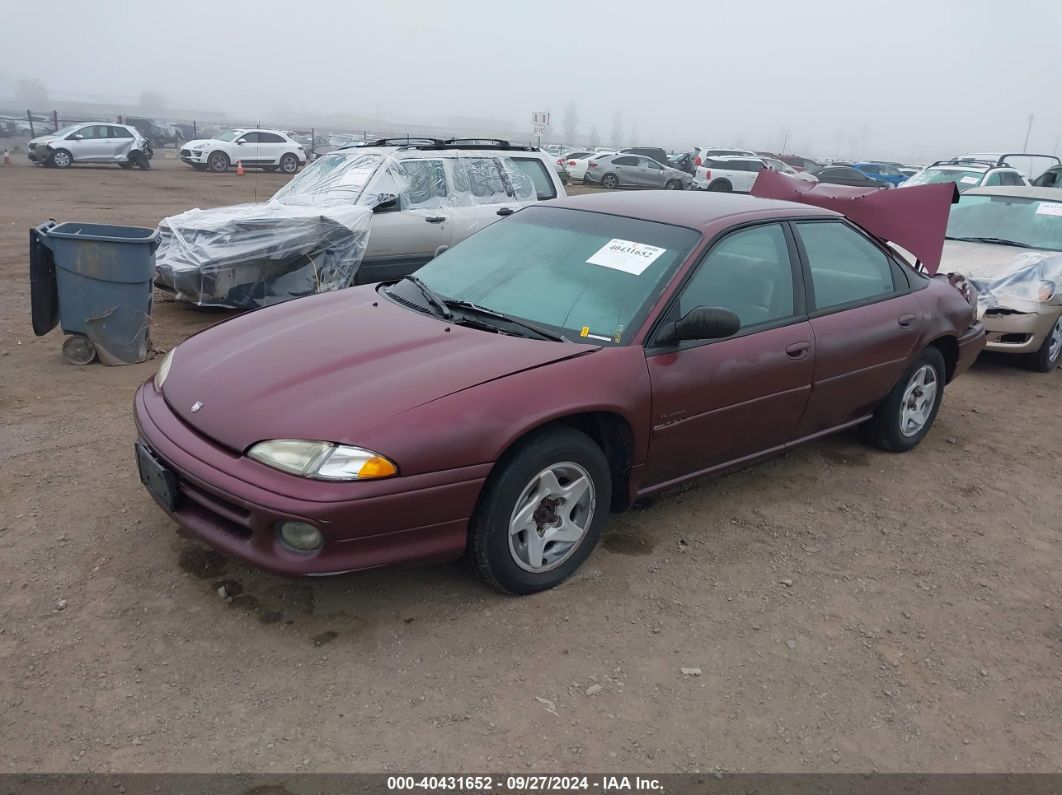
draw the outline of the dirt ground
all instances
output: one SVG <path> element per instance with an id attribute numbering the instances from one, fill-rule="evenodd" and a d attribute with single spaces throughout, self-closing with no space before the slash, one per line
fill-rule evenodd
<path id="1" fill-rule="evenodd" d="M 1041 376 L 986 358 L 949 388 L 935 428 L 916 452 L 893 456 L 864 448 L 853 434 L 832 438 L 741 473 L 687 488 L 614 520 L 602 544 L 575 579 L 557 590 L 526 598 L 505 598 L 480 585 L 458 564 L 295 582 L 264 575 L 182 540 L 138 483 L 133 457 L 132 393 L 158 362 L 121 368 L 69 366 L 60 356 L 60 332 L 36 340 L 30 328 L 26 229 L 49 218 L 148 225 L 180 210 L 265 198 L 283 182 L 281 175 L 203 175 L 161 158 L 152 172 L 86 167 L 63 172 L 30 167 L 16 154 L 16 166 L 0 172 L 0 771 L 710 771 L 1062 771 L 1062 416 L 1062 372 Z M 224 316 L 166 302 L 156 305 L 154 340 L 163 349 Z"/>

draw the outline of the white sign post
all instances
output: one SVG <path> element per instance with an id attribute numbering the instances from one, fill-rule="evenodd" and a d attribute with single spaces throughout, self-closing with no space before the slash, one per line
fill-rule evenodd
<path id="1" fill-rule="evenodd" d="M 546 111 L 544 112 L 533 112 L 531 128 L 532 134 L 538 137 L 538 145 L 541 146 L 541 136 L 544 134 L 550 123 L 550 113 Z"/>

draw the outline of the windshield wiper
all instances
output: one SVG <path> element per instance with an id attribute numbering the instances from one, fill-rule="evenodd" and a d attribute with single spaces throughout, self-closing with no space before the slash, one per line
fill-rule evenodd
<path id="1" fill-rule="evenodd" d="M 402 279 L 412 283 L 417 287 L 428 301 L 430 305 L 438 309 L 441 317 L 447 320 L 452 320 L 453 314 L 448 307 L 446 301 L 429 287 L 418 277 L 414 275 L 407 275 Z"/>
<path id="2" fill-rule="evenodd" d="M 995 237 L 959 237 L 947 236 L 947 239 L 965 242 L 970 242 L 991 244 L 1004 245 L 1023 248 L 1035 248 L 1034 246 L 1024 243 L 1007 239 Z"/>
<path id="3" fill-rule="evenodd" d="M 561 342 L 571 342 L 567 338 L 531 322 L 516 319 L 497 311 L 483 307 L 469 301 L 452 299 L 444 301 L 446 306 L 483 317 L 496 319 L 529 331 L 544 339 Z"/>

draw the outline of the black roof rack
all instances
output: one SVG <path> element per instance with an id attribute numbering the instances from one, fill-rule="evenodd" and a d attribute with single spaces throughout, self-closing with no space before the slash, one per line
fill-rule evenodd
<path id="1" fill-rule="evenodd" d="M 443 139 L 412 137 L 403 137 L 399 138 L 383 138 L 343 147 L 342 149 L 392 146 L 423 150 L 466 149 L 528 151 L 537 151 L 534 147 L 510 143 L 505 139 L 483 138 L 457 138 Z"/>

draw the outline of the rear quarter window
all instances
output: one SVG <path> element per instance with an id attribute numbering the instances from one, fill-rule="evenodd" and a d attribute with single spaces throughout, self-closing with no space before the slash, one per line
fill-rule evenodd
<path id="1" fill-rule="evenodd" d="M 533 182 L 537 200 L 542 201 L 556 198 L 558 194 L 554 183 L 544 163 L 536 158 L 527 158 L 513 157 L 512 159 L 516 167 Z"/>

